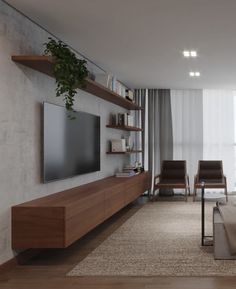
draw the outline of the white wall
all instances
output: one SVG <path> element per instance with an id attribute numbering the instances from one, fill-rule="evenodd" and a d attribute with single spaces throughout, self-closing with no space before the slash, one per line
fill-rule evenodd
<path id="1" fill-rule="evenodd" d="M 123 111 L 122 108 L 102 100 L 92 95 L 79 91 L 79 96 L 76 101 L 75 109 L 95 114 L 101 116 L 101 171 L 46 184 L 41 183 L 42 145 L 42 123 L 41 110 L 43 100 L 62 105 L 64 101 L 55 97 L 55 83 L 54 79 L 38 72 L 17 64 L 11 61 L 11 54 L 43 54 L 43 44 L 50 35 L 0 0 L 0 265 L 14 256 L 11 247 L 11 215 L 10 210 L 11 206 L 33 199 L 47 195 L 86 183 L 114 174 L 114 170 L 121 169 L 124 164 L 129 162 L 129 158 L 124 156 L 110 156 L 105 154 L 107 147 L 108 140 L 112 138 L 120 138 L 123 132 L 106 128 L 110 113 Z"/>

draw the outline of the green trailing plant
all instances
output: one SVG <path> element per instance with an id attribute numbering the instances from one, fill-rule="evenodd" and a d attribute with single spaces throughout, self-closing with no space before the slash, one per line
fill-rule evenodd
<path id="1" fill-rule="evenodd" d="M 76 91 L 77 88 L 81 88 L 85 86 L 85 80 L 88 75 L 88 70 L 86 66 L 87 63 L 86 60 L 78 59 L 74 53 L 70 50 L 66 44 L 61 41 L 57 41 L 49 37 L 49 41 L 44 44 L 45 48 L 44 53 L 52 57 L 55 63 L 53 72 L 56 79 L 56 97 L 64 96 L 64 100 L 65 104 L 67 110 L 73 111 L 73 107 L 75 99 Z"/>

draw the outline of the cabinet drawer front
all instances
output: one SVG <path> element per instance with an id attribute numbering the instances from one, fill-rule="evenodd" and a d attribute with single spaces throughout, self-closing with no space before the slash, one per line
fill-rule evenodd
<path id="1" fill-rule="evenodd" d="M 144 185 L 140 183 L 140 184 L 136 185 L 138 186 L 133 186 L 127 187 L 125 195 L 125 204 L 127 204 L 133 201 L 138 198 L 138 197 L 144 193 L 145 189 L 144 190 L 145 186 Z"/>
<path id="2" fill-rule="evenodd" d="M 22 248 L 20 249 L 29 248 L 64 248 L 65 232 L 64 208 L 36 208 L 12 207 L 12 248 Z"/>
<path id="3" fill-rule="evenodd" d="M 137 179 L 133 182 L 131 182 L 127 183 L 126 187 L 125 200 L 125 204 L 127 204 L 133 201 L 141 195 L 147 190 L 149 189 L 149 174 L 147 173 L 143 174 L 140 174 Z"/>
<path id="4" fill-rule="evenodd" d="M 95 194 L 89 195 L 88 196 L 81 199 L 80 200 L 71 202 L 66 208 L 66 218 L 68 219 L 72 218 L 77 215 L 78 215 L 78 213 L 86 211 L 97 206 L 101 208 L 104 201 L 104 192 L 102 191 Z"/>
<path id="5" fill-rule="evenodd" d="M 72 218 L 66 219 L 66 246 L 68 246 L 94 228 L 99 224 L 105 220 L 104 198 L 101 198 L 99 202 L 94 203 L 93 202 L 89 208 L 85 208 L 85 210 L 80 210 L 76 215 L 74 214 Z"/>
<path id="6" fill-rule="evenodd" d="M 111 216 L 125 206 L 125 190 L 124 186 L 121 187 L 112 189 L 108 192 L 105 193 L 105 212 L 106 218 L 110 217 Z"/>

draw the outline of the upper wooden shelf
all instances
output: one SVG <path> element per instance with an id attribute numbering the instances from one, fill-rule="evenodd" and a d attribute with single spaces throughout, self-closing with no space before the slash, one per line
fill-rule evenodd
<path id="1" fill-rule="evenodd" d="M 128 131 L 143 131 L 143 129 L 141 128 L 130 126 L 114 125 L 106 125 L 106 127 L 116 129 Z"/>
<path id="2" fill-rule="evenodd" d="M 134 103 L 131 102 L 114 92 L 100 84 L 88 78 L 86 80 L 86 87 L 82 88 L 81 89 L 107 101 L 113 103 L 122 107 L 129 110 L 141 110 L 142 108 Z M 54 62 L 50 56 L 38 55 L 25 55 L 19 56 L 14 55 L 11 57 L 13 61 L 21 64 L 48 75 L 53 77 L 53 68 Z"/>

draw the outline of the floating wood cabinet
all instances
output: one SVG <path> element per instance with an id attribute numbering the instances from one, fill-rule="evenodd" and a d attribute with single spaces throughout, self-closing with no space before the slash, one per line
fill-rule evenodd
<path id="1" fill-rule="evenodd" d="M 150 188 L 150 174 L 147 172 L 128 178 L 122 178 L 110 177 L 84 185 L 71 189 L 44 197 L 12 207 L 12 248 L 16 249 L 37 248 L 63 248 L 67 247 L 81 237 L 125 206 L 137 198 L 144 192 Z"/>

